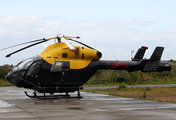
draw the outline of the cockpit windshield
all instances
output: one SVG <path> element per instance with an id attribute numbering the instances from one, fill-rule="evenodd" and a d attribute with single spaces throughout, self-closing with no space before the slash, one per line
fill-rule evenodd
<path id="1" fill-rule="evenodd" d="M 22 68 L 26 69 L 33 63 L 33 59 L 28 59 L 26 60 L 25 60 L 19 63 L 19 65 L 18 63 L 16 67 L 18 68 Z"/>

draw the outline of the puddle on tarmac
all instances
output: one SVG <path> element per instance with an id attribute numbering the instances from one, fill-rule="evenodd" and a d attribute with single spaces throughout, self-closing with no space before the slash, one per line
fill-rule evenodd
<path id="1" fill-rule="evenodd" d="M 95 109 L 93 110 L 89 110 L 92 111 L 97 112 L 106 111 L 110 111 L 106 109 Z"/>
<path id="2" fill-rule="evenodd" d="M 35 102 L 30 102 L 29 104 L 33 105 L 37 104 Z"/>
<path id="3" fill-rule="evenodd" d="M 14 105 L 12 104 L 10 104 L 2 100 L 0 100 L 0 107 L 10 107 Z"/>
<path id="4" fill-rule="evenodd" d="M 82 107 L 70 107 L 67 109 L 76 110 L 84 110 L 84 108 Z"/>
<path id="5" fill-rule="evenodd" d="M 61 99 L 59 100 L 54 100 L 53 103 L 62 102 L 70 102 L 70 100 L 66 99 L 67 100 Z"/>

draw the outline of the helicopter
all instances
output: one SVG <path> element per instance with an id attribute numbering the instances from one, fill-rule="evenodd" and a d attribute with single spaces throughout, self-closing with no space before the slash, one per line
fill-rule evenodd
<path id="1" fill-rule="evenodd" d="M 144 46 L 138 49 L 138 50 L 132 61 L 126 61 L 104 60 L 100 60 L 102 56 L 101 52 L 83 43 L 74 39 L 78 39 L 81 37 L 75 37 L 69 36 L 60 35 L 50 38 L 44 39 L 46 38 L 31 41 L 24 43 L 12 46 L 7 48 L 1 49 L 2 50 L 6 49 L 20 45 L 30 43 L 34 43 L 23 48 L 9 54 L 5 57 L 9 57 L 14 54 L 38 44 L 46 42 L 53 39 L 57 39 L 57 43 L 52 44 L 47 47 L 42 53 L 36 56 L 27 59 L 19 63 L 15 66 L 13 68 L 5 77 L 8 82 L 13 85 L 20 88 L 25 88 L 33 90 L 33 95 L 29 95 L 26 91 L 25 93 L 27 97 L 34 98 L 46 98 L 52 96 L 57 96 L 53 93 L 66 93 L 60 96 L 71 97 L 68 93 L 78 91 L 77 98 L 82 98 L 79 90 L 84 88 L 82 86 L 87 83 L 90 78 L 94 75 L 96 71 L 100 69 L 117 70 L 125 70 L 129 72 L 137 71 L 146 72 L 153 72 L 170 71 L 172 66 L 169 62 L 160 61 L 164 48 L 165 47 L 156 47 L 153 53 L 149 59 L 143 59 L 144 54 L 148 47 Z M 83 46 L 73 46 L 68 40 L 81 44 Z M 42 93 L 44 96 L 38 96 L 37 93 Z M 49 96 L 46 96 L 46 92 L 50 94 Z"/>

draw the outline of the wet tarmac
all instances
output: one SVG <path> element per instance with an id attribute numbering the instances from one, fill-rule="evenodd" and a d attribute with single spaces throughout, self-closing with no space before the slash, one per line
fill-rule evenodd
<path id="1" fill-rule="evenodd" d="M 172 104 L 163 102 L 158 102 L 145 100 L 141 100 L 128 98 L 118 97 L 100 94 L 95 94 L 91 93 L 81 92 L 81 95 L 84 97 L 81 99 L 72 98 L 68 99 L 64 98 L 56 99 L 49 99 L 45 100 L 30 98 L 26 97 L 24 93 L 24 89 L 20 89 L 15 87 L 0 87 L 0 119 L 3 120 L 41 120 L 98 120 L 150 120 L 148 119 L 155 120 L 176 120 L 176 104 Z M 73 96 L 77 96 L 77 92 L 70 95 Z"/>

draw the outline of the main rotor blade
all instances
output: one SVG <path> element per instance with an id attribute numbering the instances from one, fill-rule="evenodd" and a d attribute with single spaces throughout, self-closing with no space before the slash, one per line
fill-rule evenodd
<path id="1" fill-rule="evenodd" d="M 46 39 L 37 39 L 39 40 L 35 40 L 23 43 L 11 46 L 6 48 L 0 49 L 0 51 L 11 48 L 22 45 L 30 43 L 39 41 L 44 40 Z"/>
<path id="2" fill-rule="evenodd" d="M 67 39 L 75 42 L 76 42 L 87 47 L 91 49 L 95 50 L 97 50 L 85 44 L 78 41 L 71 39 Z"/>
<path id="3" fill-rule="evenodd" d="M 63 40 L 68 47 L 73 51 L 76 52 L 76 48 L 68 41 L 64 39 Z"/>
<path id="4" fill-rule="evenodd" d="M 8 57 L 9 57 L 14 54 L 28 48 L 33 46 L 47 41 L 47 40 L 43 41 L 42 41 L 35 43 L 23 48 L 11 53 L 5 56 Z"/>
<path id="5" fill-rule="evenodd" d="M 58 39 L 58 36 L 54 37 L 45 39 L 44 40 L 48 41 L 52 39 Z"/>

